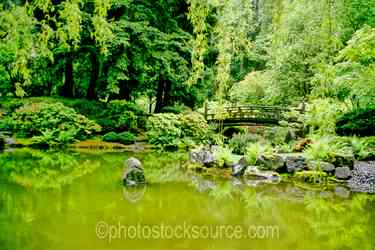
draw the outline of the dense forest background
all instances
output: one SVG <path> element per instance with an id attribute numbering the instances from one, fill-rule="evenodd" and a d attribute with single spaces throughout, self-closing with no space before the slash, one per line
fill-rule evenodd
<path id="1" fill-rule="evenodd" d="M 106 101 L 117 99 L 133 101 L 144 99 L 155 113 L 161 111 L 163 107 L 183 104 L 192 108 L 201 106 L 205 100 L 240 103 L 297 105 L 303 100 L 331 100 L 341 102 L 352 107 L 364 107 L 374 102 L 375 78 L 375 0 L 248 0 L 160 0 L 156 1 L 140 0 L 71 0 L 67 1 L 47 0 L 30 1 L 14 0 L 4 0 L 0 6 L 0 96 L 6 97 L 58 96 Z"/>

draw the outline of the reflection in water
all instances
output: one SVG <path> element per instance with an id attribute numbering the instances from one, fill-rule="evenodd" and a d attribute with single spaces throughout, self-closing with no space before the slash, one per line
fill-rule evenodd
<path id="1" fill-rule="evenodd" d="M 349 199 L 342 199 L 329 190 L 298 185 L 292 183 L 266 184 L 249 187 L 245 181 L 237 180 L 227 181 L 186 174 L 181 169 L 184 156 L 176 154 L 166 154 L 152 153 L 135 155 L 145 164 L 146 177 L 150 183 L 140 200 L 133 202 L 124 199 L 120 178 L 123 170 L 123 161 L 129 156 L 123 153 L 87 154 L 36 151 L 22 149 L 14 152 L 0 155 L 2 178 L 0 182 L 0 250 L 29 249 L 151 249 L 240 249 L 372 249 L 375 244 L 375 201 L 373 196 L 356 194 L 351 195 Z M 176 225 L 184 223 L 195 225 L 240 225 L 246 227 L 254 225 L 277 225 L 280 230 L 280 238 L 276 239 L 208 240 L 190 240 L 186 239 L 162 240 L 115 240 L 110 243 L 96 237 L 95 227 L 100 220 L 111 224 L 134 225 L 157 225 L 161 223 Z"/>

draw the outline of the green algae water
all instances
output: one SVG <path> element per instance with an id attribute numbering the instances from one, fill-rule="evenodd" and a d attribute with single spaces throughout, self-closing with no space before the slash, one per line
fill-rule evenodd
<path id="1" fill-rule="evenodd" d="M 258 249 L 375 249 L 375 201 L 374 196 L 363 194 L 349 193 L 336 187 L 312 186 L 300 183 L 286 182 L 271 184 L 260 183 L 255 181 L 199 175 L 186 171 L 184 165 L 186 154 L 149 152 L 136 154 L 120 152 L 49 152 L 26 149 L 19 149 L 0 154 L 0 250 L 24 250 L 109 249 Z M 121 183 L 124 160 L 133 155 L 140 159 L 144 165 L 148 185 L 138 189 L 125 189 Z"/>

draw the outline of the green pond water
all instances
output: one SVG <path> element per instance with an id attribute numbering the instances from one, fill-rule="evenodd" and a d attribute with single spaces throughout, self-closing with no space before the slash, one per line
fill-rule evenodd
<path id="1" fill-rule="evenodd" d="M 0 250 L 33 249 L 37 250 L 94 249 L 232 249 L 375 249 L 375 198 L 371 195 L 351 193 L 348 198 L 340 198 L 340 192 L 335 192 L 335 187 L 313 186 L 300 183 L 286 182 L 275 184 L 264 184 L 249 180 L 240 180 L 198 175 L 184 170 L 185 154 L 152 152 L 140 154 L 117 152 L 47 152 L 28 149 L 19 149 L 0 154 Z M 124 189 L 121 183 L 124 160 L 130 156 L 136 156 L 143 162 L 147 179 L 149 183 L 145 188 L 135 189 Z"/>

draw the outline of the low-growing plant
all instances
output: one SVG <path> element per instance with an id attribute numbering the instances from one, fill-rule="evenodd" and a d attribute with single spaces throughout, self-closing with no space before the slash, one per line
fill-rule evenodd
<path id="1" fill-rule="evenodd" d="M 34 136 L 32 139 L 34 145 L 37 145 L 43 147 L 50 147 L 67 145 L 68 144 L 74 142 L 76 135 L 76 130 L 72 129 L 64 131 L 60 131 L 56 129 L 52 130 L 47 130 L 43 131 L 41 135 L 37 136 Z"/>
<path id="2" fill-rule="evenodd" d="M 259 143 L 251 143 L 247 148 L 245 158 L 246 156 L 246 160 L 249 165 L 256 165 L 258 160 L 258 157 L 261 155 L 272 155 L 274 152 L 273 148 L 268 144 L 257 142 Z"/>
<path id="3" fill-rule="evenodd" d="M 136 137 L 135 136 L 133 133 L 127 131 L 125 132 L 120 133 L 110 132 L 108 133 L 103 136 L 103 141 L 110 142 L 118 142 L 126 145 L 134 143 Z"/>
<path id="4" fill-rule="evenodd" d="M 314 160 L 331 161 L 332 157 L 337 156 L 335 155 L 349 156 L 353 155 L 352 149 L 350 147 L 347 143 L 343 141 L 333 137 L 322 137 L 318 138 L 315 138 L 312 140 L 314 142 L 305 148 L 304 152 L 309 159 Z"/>
<path id="5" fill-rule="evenodd" d="M 285 143 L 287 143 L 294 139 L 292 133 L 294 133 L 290 128 L 286 127 L 272 127 L 268 129 L 267 128 L 265 135 L 266 140 L 272 144 L 273 145 L 281 145 Z"/>
<path id="6" fill-rule="evenodd" d="M 232 151 L 227 147 L 218 147 L 218 148 L 214 153 L 215 163 L 219 168 L 230 167 L 233 162 Z"/>
<path id="7" fill-rule="evenodd" d="M 372 139 L 366 138 L 360 138 L 355 136 L 353 137 L 347 137 L 347 142 L 350 147 L 351 147 L 353 152 L 356 159 L 361 160 L 366 160 L 375 157 L 375 145 L 372 145 L 371 140 Z"/>
<path id="8" fill-rule="evenodd" d="M 256 143 L 254 142 L 264 141 L 262 137 L 258 134 L 246 133 L 242 133 L 238 134 L 235 134 L 229 141 L 229 147 L 232 149 L 233 153 L 240 154 L 245 154 L 247 148 L 250 143 Z"/>

